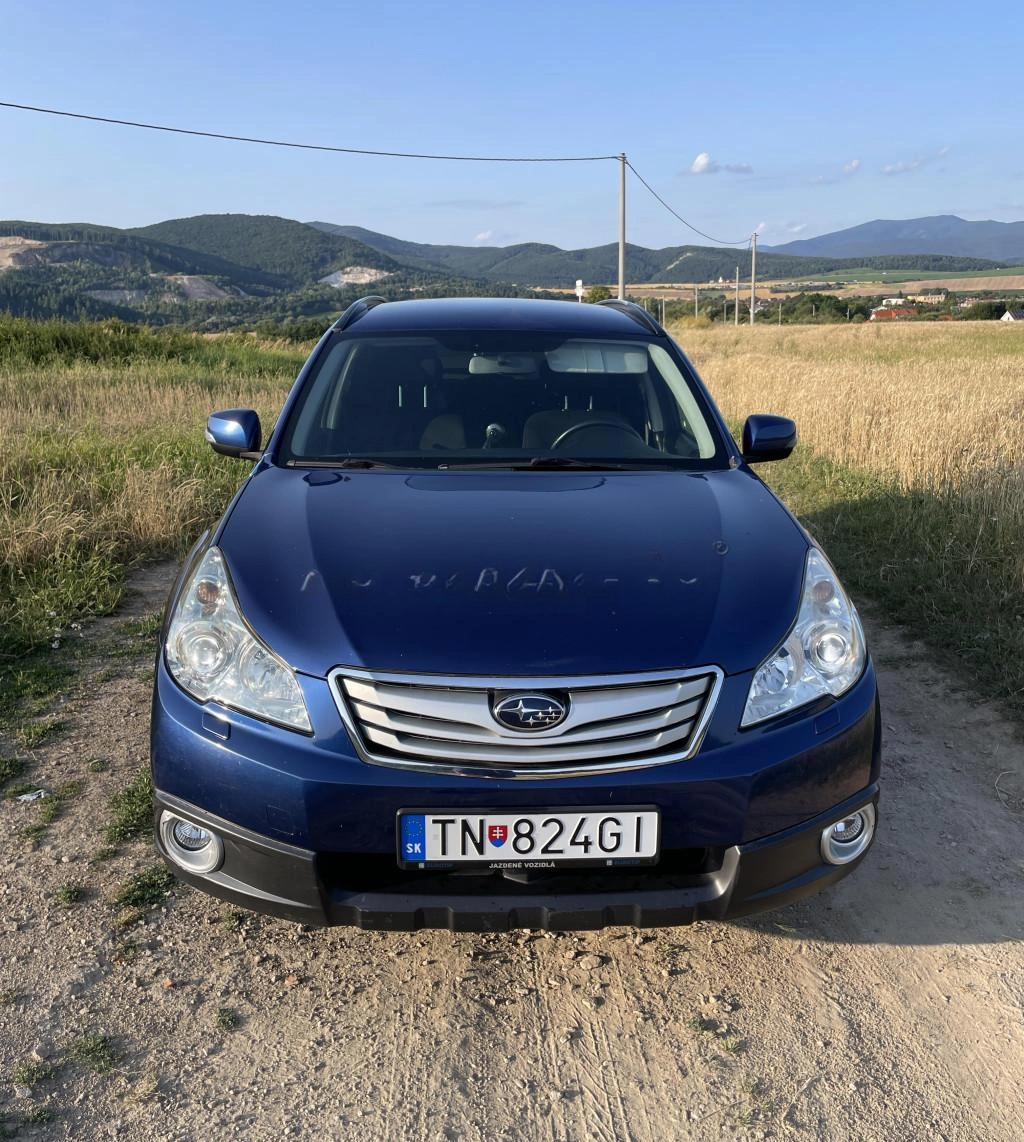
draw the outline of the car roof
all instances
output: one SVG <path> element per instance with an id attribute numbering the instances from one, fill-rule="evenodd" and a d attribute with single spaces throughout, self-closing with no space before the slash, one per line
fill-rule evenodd
<path id="1" fill-rule="evenodd" d="M 565 301 L 513 298 L 441 298 L 390 302 L 373 305 L 348 325 L 348 329 L 361 335 L 385 332 L 422 332 L 438 330 L 525 331 L 553 332 L 602 337 L 650 337 L 655 329 L 645 328 L 640 319 L 610 306 Z"/>

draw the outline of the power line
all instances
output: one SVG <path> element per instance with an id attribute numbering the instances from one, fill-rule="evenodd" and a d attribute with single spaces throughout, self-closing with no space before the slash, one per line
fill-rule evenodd
<path id="1" fill-rule="evenodd" d="M 750 246 L 750 237 L 736 241 L 728 241 L 711 236 L 691 224 L 669 205 L 638 172 L 631 162 L 627 160 L 626 164 L 638 180 L 663 207 L 686 227 L 695 233 L 718 245 L 733 246 Z"/>
<path id="2" fill-rule="evenodd" d="M 239 135 L 166 125 L 22 104 L 0 100 L 0 107 L 78 120 L 108 124 L 189 136 L 311 151 L 368 156 L 440 161 L 495 163 L 570 163 L 612 161 L 624 161 L 637 179 L 658 202 L 675 218 L 693 232 L 713 243 L 726 246 L 750 246 L 750 239 L 728 241 L 711 236 L 693 225 L 673 208 L 643 177 L 624 155 L 544 156 L 492 156 L 441 154 L 389 151 L 298 142 Z"/>
<path id="3" fill-rule="evenodd" d="M 562 156 L 548 157 L 522 156 L 486 156 L 418 153 L 385 151 L 307 143 L 244 136 L 164 125 L 1 101 L 2 107 L 68 118 L 192 136 L 304 150 L 370 156 L 443 161 L 517 163 L 568 163 L 619 160 L 619 155 Z"/>

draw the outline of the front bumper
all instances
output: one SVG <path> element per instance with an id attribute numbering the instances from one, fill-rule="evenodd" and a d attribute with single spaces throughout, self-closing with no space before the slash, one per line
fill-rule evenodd
<path id="1" fill-rule="evenodd" d="M 431 927 L 478 931 L 518 928 L 588 929 L 611 925 L 655 926 L 728 918 L 780 906 L 841 879 L 864 858 L 839 867 L 824 863 L 820 852 L 821 830 L 878 798 L 880 726 L 873 668 L 844 697 L 749 730 L 737 732 L 750 675 L 727 677 L 705 740 L 697 754 L 686 761 L 622 773 L 608 772 L 573 778 L 522 781 L 395 770 L 365 763 L 356 755 L 323 680 L 302 680 L 316 733 L 311 737 L 284 731 L 222 707 L 198 704 L 180 690 L 158 660 L 152 722 L 152 756 L 157 818 L 165 809 L 218 832 L 224 842 L 225 860 L 216 872 L 197 876 L 169 862 L 178 877 L 217 896 L 256 910 L 313 925 L 349 924 L 369 928 L 403 930 Z M 473 875 L 399 869 L 395 857 L 395 812 L 412 804 L 423 809 L 505 811 L 550 807 L 655 805 L 662 814 L 661 862 L 645 870 L 539 871 L 520 881 L 499 874 Z"/>
<path id="2" fill-rule="evenodd" d="M 156 793 L 156 816 L 167 809 L 217 832 L 224 842 L 225 858 L 221 870 L 199 877 L 174 864 L 157 840 L 162 855 L 179 878 L 216 896 L 257 911 L 316 926 L 346 924 L 368 929 L 403 931 L 431 928 L 479 932 L 519 929 L 582 930 L 618 925 L 649 927 L 686 924 L 702 919 L 729 919 L 788 904 L 832 884 L 856 868 L 864 856 L 842 867 L 823 863 L 820 852 L 821 831 L 833 822 L 878 801 L 877 784 L 804 824 L 748 844 L 734 845 L 706 859 L 707 868 L 663 877 L 644 877 L 645 888 L 627 890 L 628 876 L 604 877 L 596 870 L 590 886 L 581 887 L 578 874 L 574 891 L 561 888 L 557 874 L 526 884 L 506 880 L 500 875 L 457 877 L 395 871 L 375 887 L 365 889 L 366 861 L 325 859 L 312 852 L 255 834 L 165 793 Z"/>

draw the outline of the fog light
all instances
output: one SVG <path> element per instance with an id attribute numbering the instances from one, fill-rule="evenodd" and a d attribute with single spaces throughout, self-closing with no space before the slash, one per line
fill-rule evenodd
<path id="1" fill-rule="evenodd" d="M 212 842 L 212 834 L 206 830 L 188 821 L 178 819 L 172 825 L 172 833 L 174 841 L 182 848 L 192 852 L 200 851 Z"/>
<path id="2" fill-rule="evenodd" d="M 214 871 L 222 863 L 224 852 L 222 841 L 216 833 L 167 811 L 163 811 L 159 824 L 159 833 L 163 847 L 170 859 L 187 871 L 203 874 Z"/>
<path id="3" fill-rule="evenodd" d="M 823 830 L 821 840 L 821 855 L 826 862 L 835 865 L 842 865 L 853 861 L 865 851 L 871 842 L 875 829 L 876 815 L 874 806 L 869 804 L 858 811 L 848 815 L 832 824 Z"/>

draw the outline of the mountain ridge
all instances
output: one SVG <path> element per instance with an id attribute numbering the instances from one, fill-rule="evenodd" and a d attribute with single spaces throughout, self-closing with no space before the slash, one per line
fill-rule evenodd
<path id="1" fill-rule="evenodd" d="M 991 220 L 967 221 L 956 215 L 948 214 L 907 219 L 877 219 L 844 229 L 815 237 L 764 248 L 772 252 L 799 256 L 855 258 L 888 255 L 940 254 L 957 257 L 980 257 L 1008 264 L 1024 263 L 1024 221 L 1005 223 Z"/>
<path id="2" fill-rule="evenodd" d="M 357 297 L 373 291 L 395 299 L 426 294 L 535 296 L 548 287 L 569 291 L 578 278 L 588 286 L 616 281 L 618 254 L 616 243 L 568 251 L 547 243 L 529 242 L 506 247 L 445 245 L 414 242 L 359 227 L 320 222 L 308 224 L 271 215 L 206 214 L 127 229 L 84 223 L 0 222 L 0 311 L 27 317 L 102 318 L 183 324 L 212 329 L 264 322 L 312 322 L 336 313 Z M 758 259 L 759 279 L 827 279 L 832 272 L 865 270 L 964 273 L 1001 268 L 1011 262 L 964 255 L 898 253 L 845 259 L 832 254 L 805 256 L 762 246 Z M 688 245 L 654 249 L 626 244 L 626 281 L 652 283 L 731 283 L 738 264 L 749 281 L 747 251 Z M 936 220 L 938 229 L 961 237 L 974 225 L 951 216 Z M 912 242 L 923 220 L 906 220 L 903 225 Z M 1024 224 L 994 224 L 999 235 Z M 863 224 L 868 233 L 890 223 Z"/>

